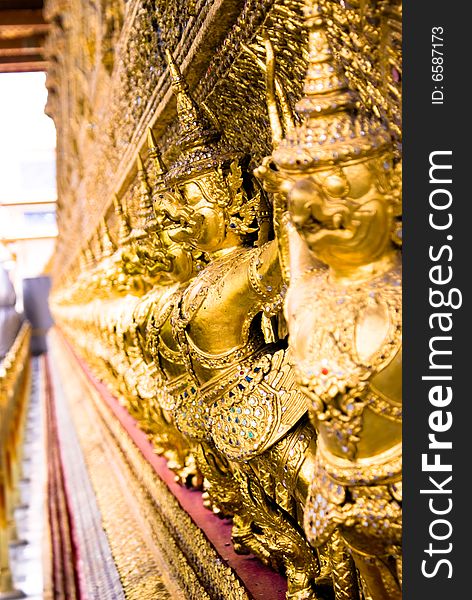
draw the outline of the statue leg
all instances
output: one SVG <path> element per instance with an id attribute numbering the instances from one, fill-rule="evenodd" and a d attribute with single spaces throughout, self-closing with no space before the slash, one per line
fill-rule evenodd
<path id="1" fill-rule="evenodd" d="M 376 600 L 401 600 L 402 596 L 401 586 L 398 574 L 396 561 L 390 557 L 380 557 L 368 556 L 352 550 L 352 555 L 356 565 L 361 575 L 364 596 L 369 599 Z"/>

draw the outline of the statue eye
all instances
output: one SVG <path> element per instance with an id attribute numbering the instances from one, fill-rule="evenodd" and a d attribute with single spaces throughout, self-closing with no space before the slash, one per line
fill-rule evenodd
<path id="1" fill-rule="evenodd" d="M 349 185 L 345 177 L 335 174 L 327 177 L 323 183 L 323 186 L 326 192 L 331 196 L 337 198 L 343 197 L 347 195 L 349 191 Z"/>

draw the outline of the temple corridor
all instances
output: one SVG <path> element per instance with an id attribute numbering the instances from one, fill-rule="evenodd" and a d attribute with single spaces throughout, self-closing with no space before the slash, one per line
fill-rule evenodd
<path id="1" fill-rule="evenodd" d="M 27 387 L 18 498 L 14 512 L 15 525 L 10 536 L 10 556 L 11 590 L 1 589 L 1 598 L 61 599 L 88 598 L 117 600 L 121 598 L 150 599 L 185 599 L 197 593 L 206 598 L 202 584 L 210 585 L 215 572 L 205 572 L 205 562 L 210 561 L 217 576 L 229 580 L 241 599 L 246 597 L 245 587 L 251 590 L 251 597 L 258 600 L 270 597 L 276 600 L 285 598 L 285 579 L 263 566 L 255 557 L 236 555 L 230 545 L 230 522 L 213 515 L 203 507 L 201 492 L 180 486 L 162 458 L 156 456 L 150 442 L 123 408 L 75 355 L 60 333 L 53 329 L 48 336 L 48 352 L 30 359 L 31 382 Z M 182 528 L 193 530 L 194 556 L 186 557 L 167 530 L 165 519 L 177 520 Z M 192 576 L 192 592 L 184 582 L 194 568 L 190 560 L 200 562 L 199 571 Z M 2 578 L 5 583 L 8 565 L 3 565 Z"/>
<path id="2" fill-rule="evenodd" d="M 10 564 L 12 572 L 14 589 L 21 591 L 30 600 L 39 600 L 43 598 L 45 576 L 47 545 L 45 548 L 47 519 L 46 514 L 47 506 L 45 436 L 45 384 L 42 359 L 34 356 L 31 360 L 31 384 L 24 426 L 23 448 L 20 454 L 20 464 L 21 478 L 19 482 L 19 490 L 18 505 L 15 510 L 16 531 L 10 544 Z"/>
<path id="3" fill-rule="evenodd" d="M 402 600 L 402 0 L 0 0 L 0 600 L 24 597 L 49 600 Z"/>

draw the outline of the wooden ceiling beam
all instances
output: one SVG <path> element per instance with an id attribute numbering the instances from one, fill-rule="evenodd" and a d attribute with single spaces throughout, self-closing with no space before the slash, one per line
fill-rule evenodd
<path id="1" fill-rule="evenodd" d="M 0 40 L 14 40 L 19 38 L 30 37 L 40 34 L 46 34 L 49 29 L 49 24 L 45 22 L 41 9 L 33 10 L 0 10 Z"/>
<path id="2" fill-rule="evenodd" d="M 0 10 L 0 26 L 2 27 L 6 26 L 29 25 L 33 25 L 46 24 L 41 9 L 17 9 L 13 10 Z"/>
<path id="3" fill-rule="evenodd" d="M 41 8 L 11 8 L 9 9 L 0 9 L 0 73 L 36 71 L 44 71 L 48 65 L 43 55 L 43 47 L 46 35 L 50 26 L 45 22 Z"/>
<path id="4" fill-rule="evenodd" d="M 38 60 L 36 61 L 21 61 L 9 63 L 4 63 L 0 61 L 0 73 L 30 72 L 41 71 L 45 71 L 48 65 L 47 61 Z"/>
<path id="5" fill-rule="evenodd" d="M 13 48 L 8 47 L 2 48 L 0 45 L 0 61 L 5 57 L 16 57 L 27 56 L 42 55 L 42 48 L 39 46 L 25 46 Z"/>
<path id="6" fill-rule="evenodd" d="M 24 56 L 24 57 L 19 54 L 16 55 L 3 57 L 1 62 L 6 64 L 10 63 L 21 62 L 30 62 L 33 60 L 44 61 L 44 59 L 40 54 L 36 54 L 31 56 Z"/>
<path id="7" fill-rule="evenodd" d="M 40 34 L 46 34 L 49 29 L 49 24 L 35 24 L 31 25 L 29 24 L 27 25 L 0 25 L 0 40 L 13 40 L 15 39 L 29 37 Z"/>
<path id="8" fill-rule="evenodd" d="M 0 51 L 3 49 L 21 49 L 26 47 L 29 48 L 40 48 L 43 46 L 45 39 L 45 35 L 36 35 L 25 38 L 21 38 L 8 40 L 4 39 L 0 39 Z"/>

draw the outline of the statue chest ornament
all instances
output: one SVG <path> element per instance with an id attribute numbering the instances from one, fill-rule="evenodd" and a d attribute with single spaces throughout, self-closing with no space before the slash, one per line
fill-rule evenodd
<path id="1" fill-rule="evenodd" d="M 174 304 L 169 321 L 180 358 L 185 367 L 185 374 L 178 388 L 174 390 L 173 412 L 177 427 L 185 435 L 197 440 L 210 439 L 209 427 L 211 423 L 209 412 L 210 402 L 202 392 L 202 374 L 204 370 L 225 372 L 230 367 L 245 357 L 250 350 L 248 345 L 238 346 L 220 354 L 213 354 L 191 339 L 190 329 L 198 320 L 199 314 L 212 291 L 216 289 L 232 264 L 241 260 L 248 251 L 246 248 L 238 248 L 211 263 L 191 282 L 178 301 Z M 218 330 L 220 324 L 216 323 L 207 333 L 209 339 L 216 335 L 224 336 L 226 332 Z M 220 386 L 219 377 L 216 378 Z"/>
<path id="2" fill-rule="evenodd" d="M 167 333 L 170 328 L 170 320 L 175 308 L 179 303 L 184 289 L 177 285 L 170 288 L 158 298 L 147 321 L 145 331 L 145 342 L 147 354 L 153 358 L 152 363 L 154 368 L 153 375 L 153 380 L 154 399 L 159 407 L 167 411 L 172 411 L 176 405 L 176 396 L 189 382 L 185 372 L 183 359 L 177 347 L 171 347 L 173 340 L 169 342 Z"/>
<path id="3" fill-rule="evenodd" d="M 310 400 L 310 412 L 315 425 L 329 443 L 330 451 L 349 460 L 357 457 L 362 434 L 364 413 L 367 408 L 374 412 L 394 421 L 401 419 L 401 405 L 397 397 L 397 390 L 390 390 L 388 379 L 379 377 L 379 385 L 372 385 L 376 375 L 389 368 L 396 370 L 398 361 L 394 360 L 401 347 L 401 267 L 397 267 L 385 274 L 361 284 L 353 283 L 346 287 L 330 282 L 328 272 L 322 271 L 314 284 L 312 271 L 306 278 L 302 275 L 290 289 L 287 300 L 287 306 L 290 328 L 291 350 L 299 384 Z"/>
<path id="4" fill-rule="evenodd" d="M 221 452 L 231 460 L 248 460 L 262 453 L 279 440 L 293 427 L 306 412 L 305 400 L 297 385 L 295 374 L 288 361 L 288 350 L 282 344 L 273 344 L 251 354 L 228 369 L 220 376 L 214 377 L 202 386 L 190 383 L 178 397 L 174 411 L 175 422 L 182 433 L 194 439 L 212 441 Z"/>
<path id="5" fill-rule="evenodd" d="M 238 332 L 243 341 L 233 339 L 232 332 L 226 331 L 222 322 L 213 322 L 210 327 L 206 327 L 205 314 L 214 311 L 221 299 L 220 290 L 224 279 L 233 264 L 237 264 L 244 260 L 250 250 L 242 247 L 233 250 L 210 263 L 189 285 L 183 294 L 180 302 L 175 305 L 171 319 L 172 331 L 187 369 L 198 387 L 208 379 L 209 374 L 201 371 L 203 369 L 220 371 L 232 366 L 236 362 L 261 345 L 262 341 L 250 339 L 249 331 L 253 315 L 244 315 L 243 321 L 239 323 Z M 213 341 L 217 340 L 226 348 L 221 352 L 215 352 L 211 351 Z M 227 305 L 225 310 L 229 311 L 234 307 Z"/>
<path id="6" fill-rule="evenodd" d="M 395 552 L 401 542 L 401 393 L 398 384 L 401 366 L 401 268 L 398 264 L 394 269 L 369 281 L 342 286 L 331 283 L 327 270 L 320 273 L 316 286 L 305 287 L 303 274 L 295 283 L 288 296 L 287 307 L 290 317 L 290 333 L 293 344 L 292 355 L 299 383 L 309 400 L 309 412 L 318 434 L 315 469 L 305 509 L 305 528 L 309 541 L 316 547 L 328 541 L 337 527 L 342 527 L 346 541 L 358 551 L 377 549 L 379 554 Z"/>
<path id="7" fill-rule="evenodd" d="M 175 338 L 178 342 L 189 377 L 186 385 L 177 396 L 174 411 L 175 422 L 182 433 L 196 440 L 212 440 L 220 451 L 233 460 L 247 459 L 262 452 L 284 435 L 306 412 L 303 394 L 298 389 L 294 373 L 288 361 L 288 350 L 283 342 L 267 344 L 256 316 L 267 303 L 267 298 L 250 302 L 241 313 L 243 317 L 238 322 L 237 336 L 225 330 L 224 326 L 216 321 L 213 330 L 207 332 L 209 345 L 214 335 L 225 336 L 228 350 L 218 353 L 209 352 L 204 346 L 198 319 L 211 308 L 212 296 L 218 297 L 224 279 L 236 264 L 246 276 L 234 279 L 241 285 L 248 286 L 247 269 L 260 254 L 260 249 L 241 248 L 213 262 L 192 283 L 186 291 L 179 306 L 175 306 L 171 320 Z M 282 298 L 274 292 L 273 306 L 282 307 Z M 232 304 L 227 307 L 228 312 L 234 309 L 235 296 L 229 294 Z M 196 330 L 200 344 L 191 335 Z"/>

